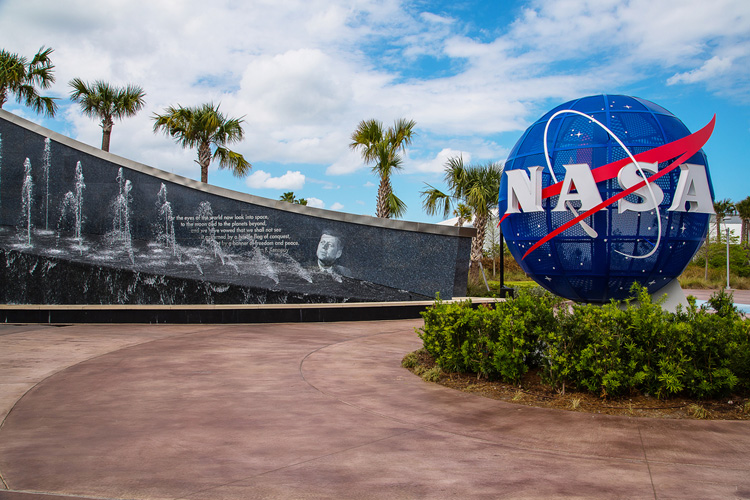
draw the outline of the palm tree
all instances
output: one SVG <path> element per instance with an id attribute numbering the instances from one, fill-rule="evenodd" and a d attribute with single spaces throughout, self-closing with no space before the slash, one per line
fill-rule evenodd
<path id="1" fill-rule="evenodd" d="M 100 118 L 103 133 L 101 150 L 109 151 L 111 133 L 115 118 L 121 120 L 125 117 L 133 116 L 145 106 L 145 93 L 141 87 L 129 84 L 125 87 L 114 87 L 103 81 L 97 81 L 91 86 L 76 77 L 68 83 L 73 89 L 71 93 L 71 100 L 80 104 L 83 114 L 92 118 Z"/>
<path id="2" fill-rule="evenodd" d="M 296 198 L 294 192 L 285 192 L 279 199 L 286 202 L 296 204 L 303 205 L 307 206 L 307 200 L 302 198 Z"/>
<path id="3" fill-rule="evenodd" d="M 490 163 L 483 165 L 464 165 L 462 157 L 452 157 L 446 161 L 444 179 L 448 186 L 449 194 L 429 185 L 421 194 L 423 199 L 423 208 L 430 216 L 442 211 L 442 215 L 447 218 L 451 211 L 452 204 L 458 204 L 457 209 L 462 202 L 470 208 L 477 234 L 472 241 L 470 264 L 471 268 L 475 269 L 481 261 L 487 224 L 491 216 L 491 211 L 498 203 L 499 187 L 503 169 L 501 165 L 496 163 Z"/>
<path id="4" fill-rule="evenodd" d="M 717 238 L 717 242 L 721 242 L 721 224 L 726 216 L 734 209 L 734 205 L 729 198 L 717 201 L 714 202 L 714 208 L 716 220 Z"/>
<path id="5" fill-rule="evenodd" d="M 374 163 L 372 170 L 380 179 L 377 198 L 376 216 L 381 218 L 400 217 L 405 213 L 406 204 L 393 193 L 390 178 L 393 171 L 401 169 L 403 160 L 400 155 L 411 142 L 414 135 L 413 129 L 417 124 L 412 120 L 399 119 L 394 122 L 394 126 L 385 130 L 383 124 L 375 119 L 361 121 L 356 130 L 351 134 L 350 149 L 359 149 L 366 164 Z"/>
<path id="6" fill-rule="evenodd" d="M 464 223 L 471 220 L 472 216 L 471 208 L 464 203 L 458 203 L 453 211 L 453 215 L 458 218 L 457 219 L 455 226 L 459 227 L 463 227 Z"/>
<path id="7" fill-rule="evenodd" d="M 4 49 L 0 50 L 0 108 L 7 102 L 9 93 L 15 94 L 17 102 L 32 108 L 38 113 L 53 117 L 58 108 L 54 98 L 41 96 L 37 90 L 37 86 L 42 89 L 47 89 L 56 81 L 53 72 L 54 67 L 49 57 L 54 49 L 41 47 L 30 63 L 26 58 L 17 54 L 8 52 Z"/>
<path id="8" fill-rule="evenodd" d="M 241 141 L 244 137 L 244 132 L 242 127 L 243 119 L 225 117 L 219 110 L 219 105 L 214 106 L 211 102 L 195 107 L 168 107 L 163 115 L 154 114 L 155 123 L 153 128 L 155 133 L 161 130 L 172 137 L 184 147 L 198 148 L 198 163 L 201 169 L 201 182 L 208 183 L 208 169 L 212 159 L 218 159 L 220 168 L 229 168 L 236 177 L 246 176 L 252 166 L 241 154 L 230 150 L 225 145 Z"/>
<path id="9" fill-rule="evenodd" d="M 284 201 L 290 203 L 294 203 L 296 198 L 295 197 L 294 192 L 285 192 L 279 199 L 281 200 L 279 201 Z"/>
<path id="10" fill-rule="evenodd" d="M 735 209 L 736 209 L 741 220 L 741 244 L 748 244 L 750 227 L 750 196 L 735 204 Z"/>

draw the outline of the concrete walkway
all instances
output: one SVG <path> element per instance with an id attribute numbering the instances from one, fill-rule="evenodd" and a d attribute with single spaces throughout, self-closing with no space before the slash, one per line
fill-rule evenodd
<path id="1" fill-rule="evenodd" d="M 79 498 L 126 499 L 179 499 L 328 498 L 352 499 L 471 498 L 750 498 L 750 422 L 634 419 L 532 408 L 490 400 L 426 383 L 399 366 L 403 356 L 422 345 L 414 331 L 421 320 L 377 322 L 211 326 L 0 326 L 0 500 L 47 500 Z"/>

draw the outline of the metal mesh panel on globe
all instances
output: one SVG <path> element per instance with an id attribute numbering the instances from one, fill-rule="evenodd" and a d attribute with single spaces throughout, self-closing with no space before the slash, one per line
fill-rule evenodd
<path id="1" fill-rule="evenodd" d="M 669 141 L 689 135 L 689 131 L 685 125 L 678 119 L 672 116 L 660 116 L 659 122 L 664 132 L 665 137 Z"/>
<path id="2" fill-rule="evenodd" d="M 604 280 L 600 277 L 591 276 L 589 277 L 569 277 L 567 280 L 571 289 L 574 291 L 577 296 L 577 300 L 585 300 L 585 298 L 590 296 L 602 287 L 597 284 Z"/>
<path id="3" fill-rule="evenodd" d="M 631 99 L 636 102 L 642 104 L 645 108 L 647 110 L 651 112 L 671 117 L 675 116 L 670 112 L 664 108 L 657 104 L 651 101 L 636 97 L 622 96 L 618 97 L 626 99 Z"/>
<path id="4" fill-rule="evenodd" d="M 549 233 L 549 226 L 554 228 L 559 227 L 572 220 L 574 216 L 569 211 L 562 211 L 558 212 L 552 211 L 547 214 L 547 226 L 544 230 L 543 236 Z M 561 241 L 564 239 L 579 239 L 587 236 L 587 234 L 580 224 L 576 224 L 565 232 L 565 238 L 558 240 Z"/>
<path id="5" fill-rule="evenodd" d="M 627 292 L 634 281 L 636 281 L 631 278 L 611 278 L 608 282 L 608 289 L 617 290 L 621 293 Z"/>
<path id="6" fill-rule="evenodd" d="M 564 105 L 560 106 L 560 109 L 575 109 L 584 113 L 588 113 L 605 110 L 606 108 L 606 97 L 599 95 L 597 96 L 589 96 L 570 102 L 575 102 L 574 106 L 568 106 Z"/>
<path id="7" fill-rule="evenodd" d="M 533 245 L 580 214 L 581 202 L 573 201 L 562 211 L 552 211 L 558 204 L 558 196 L 550 196 L 542 202 L 543 211 L 514 213 L 502 220 L 502 229 L 511 252 L 525 271 L 541 285 L 557 294 L 573 299 L 598 302 L 626 297 L 632 281 L 637 281 L 653 292 L 681 273 L 705 237 L 709 214 L 669 211 L 682 169 L 678 168 L 655 181 L 651 187 L 658 199 L 663 194 L 658 213 L 653 208 L 650 191 L 641 190 L 624 198 L 631 209 L 618 213 L 619 202 L 613 203 L 570 227 L 527 255 Z M 678 119 L 662 108 L 647 101 L 626 96 L 603 96 L 586 97 L 557 106 L 529 128 L 515 146 L 506 164 L 506 170 L 542 166 L 543 189 L 554 183 L 544 156 L 543 135 L 548 119 L 561 110 L 573 110 L 592 116 L 609 128 L 634 156 L 689 135 L 689 131 Z M 567 172 L 566 165 L 585 164 L 593 168 L 628 158 L 628 154 L 604 128 L 587 117 L 572 112 L 562 113 L 550 121 L 547 139 L 551 165 L 558 182 L 563 181 Z M 621 180 L 616 177 L 597 183 L 601 200 L 606 201 L 622 192 Z M 501 183 L 499 208 L 502 216 L 507 208 L 507 183 Z M 690 161 L 708 169 L 705 153 L 699 152 Z M 662 162 L 658 167 L 662 171 L 670 162 Z M 573 186 L 570 197 L 574 198 L 578 187 Z M 647 177 L 655 174 L 647 170 Z"/>
<path id="8" fill-rule="evenodd" d="M 612 111 L 646 111 L 649 109 L 637 100 L 637 98 L 632 98 L 628 96 L 612 95 L 607 97 L 608 109 Z"/>
<path id="9" fill-rule="evenodd" d="M 516 157 L 520 157 L 531 154 L 538 154 L 543 153 L 543 138 L 545 126 L 545 123 L 538 123 L 531 126 L 523 139 L 523 150 L 522 152 L 516 149 Z"/>
<path id="10" fill-rule="evenodd" d="M 519 168 L 523 168 L 527 169 L 531 167 L 538 166 L 544 166 L 545 162 L 543 153 L 536 153 L 521 157 L 520 157 L 515 160 L 515 165 L 513 169 Z M 544 181 L 551 183 L 551 177 L 548 171 L 544 170 L 543 175 L 545 176 Z"/>
<path id="11" fill-rule="evenodd" d="M 539 239 L 546 235 L 547 223 L 547 218 L 545 212 L 531 212 L 525 217 L 524 222 L 527 228 L 527 235 L 531 238 L 535 240 Z"/>
<path id="12" fill-rule="evenodd" d="M 534 252 L 533 260 L 535 261 L 534 268 L 536 272 L 547 275 L 552 275 L 559 274 L 560 269 L 561 269 L 557 251 L 553 247 L 550 243 L 546 243 Z"/>
<path id="13" fill-rule="evenodd" d="M 609 113 L 609 127 L 623 142 L 627 146 L 639 144 L 646 144 L 654 146 L 660 145 L 665 143 L 663 134 L 655 119 L 650 114 L 642 113 L 625 112 L 616 114 Z"/>
<path id="14" fill-rule="evenodd" d="M 598 145 L 602 143 L 602 139 L 606 138 L 606 133 L 591 120 L 579 115 L 561 115 L 563 120 L 554 119 L 548 133 L 548 137 L 557 137 L 553 147 L 556 150 L 572 147 L 579 148 L 588 147 L 592 145 Z M 598 114 L 593 114 L 596 119 Z"/>
<path id="15" fill-rule="evenodd" d="M 554 245 L 562 265 L 567 269 L 576 269 L 578 273 L 592 271 L 593 247 L 593 242 L 589 241 L 576 241 L 568 239 L 555 243 Z"/>

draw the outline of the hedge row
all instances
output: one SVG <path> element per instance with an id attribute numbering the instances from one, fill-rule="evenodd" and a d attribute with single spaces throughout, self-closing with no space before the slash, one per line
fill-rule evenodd
<path id="1" fill-rule="evenodd" d="M 488 378 L 517 383 L 529 369 L 538 369 L 545 382 L 561 390 L 571 386 L 607 397 L 638 393 L 646 393 L 659 397 L 682 395 L 701 398 L 720 396 L 732 392 L 750 392 L 750 322 L 733 305 L 732 296 L 719 291 L 707 302 L 713 311 L 705 306 L 697 307 L 693 299 L 688 307 L 669 314 L 653 301 L 645 289 L 636 285 L 631 291 L 635 300 L 601 306 L 581 304 L 568 305 L 552 295 L 535 291 L 519 291 L 515 298 L 474 309 L 470 302 L 444 303 L 439 299 L 423 314 L 424 326 L 417 331 L 426 349 L 444 371 L 477 373 Z"/>

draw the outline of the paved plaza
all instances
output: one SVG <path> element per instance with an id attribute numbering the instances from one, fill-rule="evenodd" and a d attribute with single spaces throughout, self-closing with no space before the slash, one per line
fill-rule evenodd
<path id="1" fill-rule="evenodd" d="M 750 498 L 750 423 L 733 421 L 664 420 L 607 416 L 518 406 L 429 384 L 399 366 L 404 355 L 422 345 L 414 331 L 422 320 L 244 325 L 72 325 L 66 326 L 0 325 L 0 500 L 125 499 L 257 499 L 566 498 Z"/>

